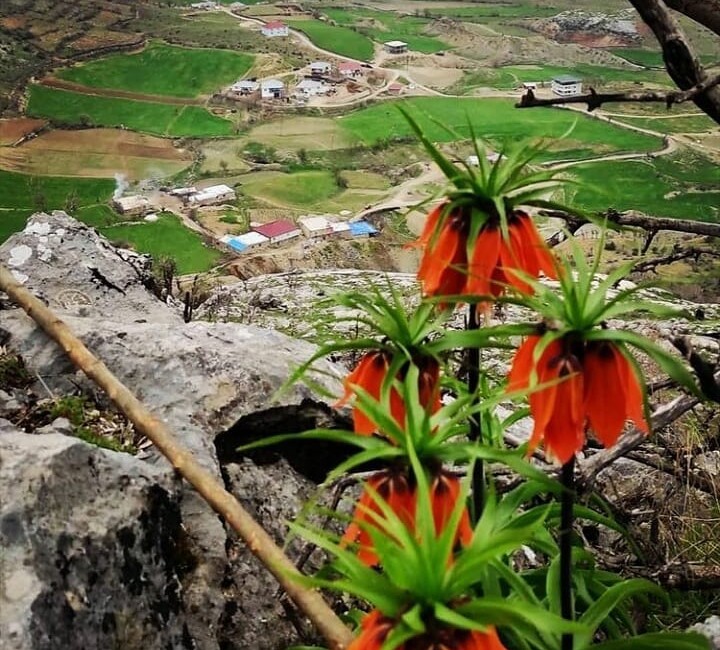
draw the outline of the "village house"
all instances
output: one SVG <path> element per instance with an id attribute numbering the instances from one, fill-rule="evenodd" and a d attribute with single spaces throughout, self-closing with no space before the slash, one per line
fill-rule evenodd
<path id="1" fill-rule="evenodd" d="M 305 217 L 301 217 L 298 222 L 304 235 L 308 238 L 313 238 L 325 236 L 332 234 L 332 224 L 325 216 L 309 216 Z"/>
<path id="2" fill-rule="evenodd" d="M 351 238 L 350 226 L 348 222 L 335 222 L 331 224 L 331 226 L 333 235 L 340 238 Z"/>
<path id="3" fill-rule="evenodd" d="M 245 10 L 248 6 L 242 2 L 234 2 L 229 5 L 229 7 L 232 12 L 239 12 Z"/>
<path id="4" fill-rule="evenodd" d="M 197 193 L 198 190 L 193 185 L 188 187 L 182 187 L 173 189 L 169 192 L 171 196 L 174 196 L 179 198 L 185 202 L 189 200 L 189 197 Z"/>
<path id="5" fill-rule="evenodd" d="M 361 220 L 349 223 L 350 233 L 353 238 L 368 238 L 378 234 L 378 230 L 368 222 Z"/>
<path id="6" fill-rule="evenodd" d="M 152 207 L 150 202 L 146 197 L 138 195 L 130 195 L 132 196 L 121 197 L 113 199 L 113 207 L 122 215 L 131 217 L 134 216 L 142 216 L 149 212 Z"/>
<path id="7" fill-rule="evenodd" d="M 535 91 L 536 90 L 538 85 L 537 82 L 523 82 L 521 87 L 525 90 L 531 90 Z"/>
<path id="8" fill-rule="evenodd" d="M 203 2 L 193 3 L 190 5 L 191 9 L 200 10 L 214 10 L 218 8 L 218 3 L 211 1 L 205 1 Z"/>
<path id="9" fill-rule="evenodd" d="M 327 94 L 330 90 L 329 86 L 320 81 L 312 79 L 303 79 L 295 88 L 295 93 L 306 98 L 314 96 Z"/>
<path id="10" fill-rule="evenodd" d="M 357 77 L 362 75 L 362 67 L 360 64 L 353 62 L 341 62 L 338 66 L 338 70 L 341 75 L 347 77 Z"/>
<path id="11" fill-rule="evenodd" d="M 230 86 L 230 91 L 239 95 L 244 96 L 250 95 L 258 90 L 260 86 L 257 81 L 249 80 L 239 80 Z"/>
<path id="12" fill-rule="evenodd" d="M 557 95 L 565 97 L 578 95 L 582 93 L 582 82 L 580 78 L 569 75 L 560 75 L 552 79 L 551 86 L 551 91 Z"/>
<path id="13" fill-rule="evenodd" d="M 384 48 L 385 52 L 394 55 L 399 54 L 403 54 L 408 52 L 408 44 L 405 42 L 397 40 L 393 40 L 384 43 Z"/>
<path id="14" fill-rule="evenodd" d="M 220 185 L 212 186 L 205 188 L 190 196 L 189 201 L 190 205 L 195 206 L 200 206 L 215 205 L 236 200 L 236 194 L 234 190 L 226 185 L 222 184 Z"/>
<path id="15" fill-rule="evenodd" d="M 237 253 L 243 253 L 249 248 L 260 246 L 269 242 L 268 238 L 256 232 L 251 231 L 238 236 L 225 235 L 219 240 Z"/>
<path id="16" fill-rule="evenodd" d="M 285 88 L 284 83 L 276 79 L 269 79 L 261 82 L 261 97 L 264 99 L 279 99 L 283 97 Z"/>
<path id="17" fill-rule="evenodd" d="M 475 154 L 471 154 L 465 159 L 465 163 L 469 166 L 479 167 L 479 157 Z M 494 164 L 500 158 L 500 154 L 496 152 L 487 152 L 485 157 L 488 162 Z"/>
<path id="18" fill-rule="evenodd" d="M 404 87 L 402 84 L 398 83 L 391 83 L 387 88 L 387 90 L 390 94 L 397 95 L 401 94 L 403 91 Z"/>
<path id="19" fill-rule="evenodd" d="M 263 25 L 261 32 L 264 36 L 269 37 L 287 37 L 289 34 L 289 29 L 287 25 L 281 22 L 277 21 L 269 21 Z"/>
<path id="20" fill-rule="evenodd" d="M 326 75 L 330 73 L 332 69 L 332 65 L 328 62 L 322 61 L 315 61 L 309 65 L 311 76 L 321 76 Z"/>
<path id="21" fill-rule="evenodd" d="M 268 239 L 269 243 L 273 244 L 288 240 L 299 236 L 303 233 L 298 226 L 289 220 L 278 220 L 252 228 L 253 231 L 262 235 Z"/>

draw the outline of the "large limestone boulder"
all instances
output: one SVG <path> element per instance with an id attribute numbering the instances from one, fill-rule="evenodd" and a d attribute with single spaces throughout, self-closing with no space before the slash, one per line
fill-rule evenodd
<path id="1" fill-rule="evenodd" d="M 130 456 L 100 449 L 60 433 L 33 435 L 20 432 L 4 420 L 0 422 L 0 620 L 0 645 L 4 650 L 90 648 L 124 647 L 129 648 L 193 648 L 188 632 L 181 583 L 184 570 L 183 539 L 179 507 L 180 483 L 167 468 L 149 465 Z"/>
<path id="2" fill-rule="evenodd" d="M 116 249 L 94 231 L 61 212 L 33 215 L 26 229 L 0 246 L 0 260 L 11 268 L 16 278 L 50 305 L 94 353 L 159 417 L 164 420 L 199 462 L 222 478 L 214 439 L 219 433 L 232 429 L 231 437 L 225 436 L 226 452 L 243 442 L 243 421 L 251 418 L 253 431 L 263 430 L 264 412 L 276 428 L 318 414 L 327 418 L 328 408 L 309 390 L 300 385 L 273 399 L 296 365 L 311 357 L 315 346 L 274 331 L 237 323 L 183 322 L 178 306 L 164 303 L 147 289 L 150 269 L 146 257 Z M 239 545 L 214 512 L 187 486 L 183 484 L 178 516 L 185 533 L 184 548 L 191 559 L 178 591 L 177 580 L 165 586 L 182 601 L 186 637 L 200 650 L 282 648 L 298 634 L 277 599 L 274 579 L 248 554 L 243 562 L 235 562 L 228 549 Z M 7 344 L 22 356 L 47 389 L 60 394 L 80 388 L 103 401 L 102 395 L 25 313 L 5 301 L 0 313 L 0 329 L 6 331 Z M 164 643 L 124 644 L 118 630 L 112 644 L 66 643 L 67 650 L 95 647 L 184 647 L 167 637 Z M 153 449 L 144 449 L 142 459 L 151 475 L 164 476 L 169 464 Z M 317 379 L 331 393 L 340 394 L 339 371 L 329 363 L 320 366 L 327 373 Z M 260 481 L 244 486 L 239 498 L 247 504 L 265 496 Z M 308 481 L 290 468 L 278 475 L 294 487 L 283 494 L 302 494 L 297 485 Z M 266 625 L 249 624 L 253 611 L 273 612 Z M 278 511 L 260 513 L 262 523 L 278 525 Z M 50 549 L 60 543 L 52 535 L 33 542 Z M 124 499 L 121 489 L 108 493 L 107 504 Z M 162 581 L 164 574 L 148 564 L 153 580 Z M 69 544 L 81 544 L 77 531 L 69 531 Z M 48 474 L 64 471 L 60 460 L 48 469 Z M 282 545 L 285 528 L 276 529 L 276 541 Z M 85 605 L 92 613 L 100 601 L 91 600 Z M 47 647 L 31 641 L 22 648 Z M 294 512 L 294 503 L 277 508 Z M 9 577 L 0 566 L 0 583 Z M 258 586 L 250 591 L 242 588 L 246 583 Z M 170 607 L 160 599 L 155 608 Z M 103 556 L 99 540 L 97 558 Z M 115 541 L 108 539 L 109 554 Z M 259 466 L 257 472 L 273 471 Z"/>

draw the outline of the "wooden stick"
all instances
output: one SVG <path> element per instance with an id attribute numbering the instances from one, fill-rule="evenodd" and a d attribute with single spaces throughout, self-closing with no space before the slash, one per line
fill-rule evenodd
<path id="1" fill-rule="evenodd" d="M 105 364 L 91 353 L 62 320 L 26 289 L 18 283 L 7 268 L 0 264 L 0 288 L 30 316 L 47 334 L 59 344 L 74 364 L 107 393 L 111 400 L 146 437 L 150 440 L 172 465 L 197 491 L 206 501 L 238 534 L 245 542 L 250 550 L 273 575 L 296 604 L 313 623 L 333 650 L 343 650 L 351 643 L 352 633 L 335 614 L 317 591 L 307 589 L 298 584 L 295 578 L 301 575 L 292 563 L 263 528 L 257 523 L 232 494 L 228 492 L 216 477 L 198 464 L 184 447 L 176 442 L 170 430 L 157 418 L 110 371 Z"/>

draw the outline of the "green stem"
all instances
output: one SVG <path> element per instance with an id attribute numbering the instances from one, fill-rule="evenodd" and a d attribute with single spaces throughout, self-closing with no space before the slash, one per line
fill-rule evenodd
<path id="1" fill-rule="evenodd" d="M 561 519 L 559 535 L 560 557 L 560 584 L 561 614 L 564 619 L 573 621 L 572 566 L 572 542 L 573 512 L 575 492 L 574 487 L 574 474 L 575 456 L 562 466 L 561 482 L 564 488 L 561 498 Z M 561 650 L 573 650 L 573 634 L 567 633 L 562 636 Z"/>
<path id="2" fill-rule="evenodd" d="M 473 498 L 471 515 L 474 523 L 478 520 L 484 508 L 485 484 L 485 469 L 483 460 L 477 459 L 473 467 L 472 490 Z M 470 347 L 467 352 L 468 365 L 467 378 L 468 391 L 472 395 L 471 408 L 479 404 L 480 398 L 478 392 L 480 373 L 480 352 L 478 347 Z M 469 435 L 470 439 L 482 445 L 482 433 L 480 421 L 480 414 L 476 412 L 470 419 L 469 426 Z M 478 309 L 476 304 L 470 304 L 466 330 L 479 330 Z"/>

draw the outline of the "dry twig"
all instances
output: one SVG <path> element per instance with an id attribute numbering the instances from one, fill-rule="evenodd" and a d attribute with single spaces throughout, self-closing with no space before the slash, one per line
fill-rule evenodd
<path id="1" fill-rule="evenodd" d="M 257 523 L 232 494 L 227 491 L 216 477 L 198 464 L 187 450 L 176 442 L 170 430 L 141 403 L 127 387 L 122 384 L 98 358 L 93 355 L 71 331 L 68 326 L 39 300 L 17 282 L 8 269 L 0 264 L 0 288 L 30 316 L 47 334 L 58 343 L 76 366 L 105 391 L 114 404 L 121 410 L 140 432 L 144 434 L 168 460 L 181 476 L 187 480 L 216 512 L 233 528 L 246 543 L 251 551 L 275 577 L 295 603 L 313 623 L 334 650 L 342 650 L 348 646 L 352 636 L 350 631 L 335 614 L 318 592 L 304 588 L 294 578 L 300 575 L 292 563 L 263 528 Z"/>

